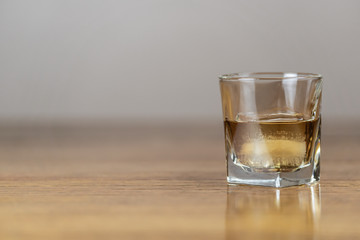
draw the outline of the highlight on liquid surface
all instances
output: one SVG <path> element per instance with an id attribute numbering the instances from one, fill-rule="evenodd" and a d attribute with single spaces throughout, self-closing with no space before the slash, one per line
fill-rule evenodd
<path id="1" fill-rule="evenodd" d="M 319 119 L 311 120 L 290 120 L 273 121 L 260 121 L 246 122 L 224 121 L 227 154 L 228 158 L 231 157 L 234 163 L 241 166 L 245 166 L 263 171 L 292 171 L 310 164 L 312 150 L 314 147 L 318 132 L 319 124 Z"/>

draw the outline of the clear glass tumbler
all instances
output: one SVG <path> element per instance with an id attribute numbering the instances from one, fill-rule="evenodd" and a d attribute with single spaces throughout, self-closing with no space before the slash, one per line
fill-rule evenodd
<path id="1" fill-rule="evenodd" d="M 227 182 L 235 184 L 246 184 L 281 187 L 312 183 L 320 179 L 320 135 L 321 119 L 320 114 L 322 87 L 322 76 L 318 74 L 302 73 L 259 72 L 257 73 L 242 73 L 228 74 L 220 76 L 220 89 L 221 91 L 225 137 L 227 168 Z"/>

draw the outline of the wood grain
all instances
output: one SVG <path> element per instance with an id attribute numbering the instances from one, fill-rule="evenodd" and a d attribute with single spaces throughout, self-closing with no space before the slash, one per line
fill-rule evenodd
<path id="1" fill-rule="evenodd" d="M 228 186 L 225 181 L 225 163 L 222 125 L 158 125 L 151 126 L 139 125 L 103 126 L 50 126 L 0 127 L 0 223 L 0 239 L 228 239 L 360 239 L 359 217 L 360 211 L 360 147 L 360 136 L 325 135 L 322 140 L 321 179 L 320 184 L 279 189 L 247 186 Z"/>

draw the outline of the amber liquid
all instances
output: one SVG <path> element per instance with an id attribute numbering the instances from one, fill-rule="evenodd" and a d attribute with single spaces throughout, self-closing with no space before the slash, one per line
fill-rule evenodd
<path id="1" fill-rule="evenodd" d="M 227 156 L 231 158 L 234 163 L 241 166 L 248 167 L 255 171 L 294 171 L 310 164 L 312 150 L 314 147 L 317 136 L 319 125 L 319 119 L 306 121 L 300 120 L 268 121 L 246 122 L 224 121 L 225 131 Z"/>

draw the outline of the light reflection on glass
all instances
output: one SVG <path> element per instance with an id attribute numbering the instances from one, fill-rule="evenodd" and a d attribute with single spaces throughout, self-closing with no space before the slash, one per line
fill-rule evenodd
<path id="1" fill-rule="evenodd" d="M 319 223 L 321 211 L 321 200 L 320 185 L 316 184 L 312 186 L 304 186 L 280 189 L 258 187 L 238 186 L 229 186 L 227 196 L 226 225 L 226 240 L 241 239 L 316 239 L 316 234 Z"/>

